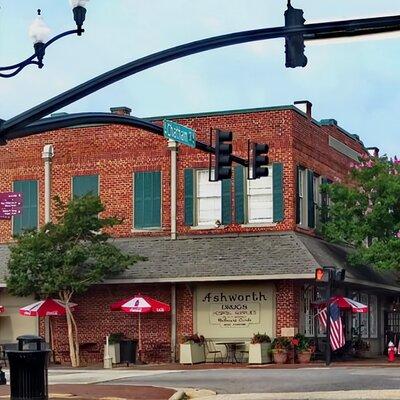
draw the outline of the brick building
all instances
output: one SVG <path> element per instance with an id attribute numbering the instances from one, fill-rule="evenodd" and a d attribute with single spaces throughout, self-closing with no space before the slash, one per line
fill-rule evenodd
<path id="1" fill-rule="evenodd" d="M 125 250 L 148 257 L 148 261 L 138 263 L 118 277 L 94 286 L 85 294 L 72 299 L 80 305 L 76 312 L 80 341 L 97 360 L 102 359 L 102 345 L 107 334 L 122 332 L 129 338 L 137 338 L 137 316 L 110 311 L 109 304 L 140 292 L 172 305 L 172 313 L 146 315 L 141 319 L 144 360 L 169 361 L 181 336 L 195 332 L 215 340 L 234 338 L 248 341 L 254 332 L 265 332 L 273 337 L 300 331 L 311 337 L 322 337 L 311 303 L 320 295 L 313 284 L 315 268 L 321 265 L 346 267 L 346 282 L 342 292 L 369 305 L 370 313 L 363 315 L 346 315 L 346 336 L 351 337 L 353 328 L 360 330 L 363 338 L 370 342 L 373 354 L 381 351 L 385 340 L 385 320 L 399 288 L 390 275 L 379 274 L 369 268 L 356 269 L 345 266 L 347 249 L 322 241 L 317 234 L 319 219 L 318 207 L 323 200 L 318 188 L 321 183 L 343 179 L 352 163 L 368 151 L 358 137 L 345 131 L 333 119 L 316 121 L 311 116 L 311 104 L 307 102 L 305 112 L 294 106 L 286 106 L 148 118 L 157 124 L 168 118 L 195 129 L 199 141 L 208 142 L 210 127 L 233 131 L 233 154 L 247 158 L 247 140 L 270 144 L 270 175 L 255 181 L 247 181 L 244 167 L 236 166 L 231 180 L 215 183 L 208 182 L 208 155 L 139 129 L 116 124 L 81 126 L 58 130 L 11 141 L 3 147 L 0 156 L 0 192 L 21 191 L 24 195 L 24 213 L 10 221 L 0 221 L 0 266 L 5 276 L 9 242 L 13 234 L 43 225 L 46 213 L 45 167 L 50 172 L 51 196 L 58 195 L 64 200 L 90 192 L 99 194 L 106 207 L 106 213 L 124 218 L 123 224 L 111 229 L 116 244 Z M 3 282 L 0 300 L 7 310 L 0 318 L 0 341 L 14 341 L 17 335 L 39 329 L 36 320 L 17 316 L 17 307 L 29 303 L 29 299 L 16 299 L 9 296 Z M 63 361 L 67 361 L 66 321 L 61 316 L 53 319 L 54 350 Z M 111 110 L 125 115 L 131 111 L 124 107 Z M 42 159 L 43 149 L 51 149 L 50 153 Z"/>

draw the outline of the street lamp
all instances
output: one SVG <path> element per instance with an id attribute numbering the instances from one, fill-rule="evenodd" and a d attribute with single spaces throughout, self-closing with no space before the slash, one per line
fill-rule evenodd
<path id="1" fill-rule="evenodd" d="M 51 31 L 44 21 L 39 8 L 38 15 L 29 28 L 28 32 L 29 36 L 34 42 L 34 54 L 30 57 L 20 63 L 3 67 L 0 67 L 0 78 L 9 78 L 15 76 L 27 66 L 30 65 L 37 65 L 40 69 L 44 66 L 43 61 L 46 48 L 50 46 L 53 43 L 65 36 L 73 34 L 81 36 L 84 31 L 83 26 L 86 16 L 86 5 L 89 0 L 69 0 L 73 13 L 74 20 L 76 24 L 77 29 L 64 32 L 56 36 L 49 40 Z M 4 73 L 1 72 L 1 71 L 9 71 Z"/>

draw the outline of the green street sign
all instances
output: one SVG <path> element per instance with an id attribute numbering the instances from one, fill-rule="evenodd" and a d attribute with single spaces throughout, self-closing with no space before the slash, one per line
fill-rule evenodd
<path id="1" fill-rule="evenodd" d="M 173 140 L 191 147 L 195 149 L 196 143 L 196 133 L 194 130 L 182 125 L 169 120 L 164 120 L 163 129 L 164 137 Z"/>

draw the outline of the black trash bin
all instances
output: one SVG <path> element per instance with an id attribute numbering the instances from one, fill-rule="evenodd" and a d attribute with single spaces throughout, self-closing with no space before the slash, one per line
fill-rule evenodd
<path id="1" fill-rule="evenodd" d="M 135 363 L 136 361 L 136 357 L 137 345 L 138 341 L 136 340 L 129 340 L 125 339 L 120 341 L 120 362 L 123 363 L 127 363 L 128 366 L 129 364 L 130 363 Z"/>
<path id="2" fill-rule="evenodd" d="M 48 400 L 48 366 L 50 350 L 42 349 L 44 342 L 42 337 L 31 335 L 25 335 L 17 338 L 18 342 L 18 350 L 10 350 L 6 352 L 9 360 L 10 374 L 10 400 Z"/>

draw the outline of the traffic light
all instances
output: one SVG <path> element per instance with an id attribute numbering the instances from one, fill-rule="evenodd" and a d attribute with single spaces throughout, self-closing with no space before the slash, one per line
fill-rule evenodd
<path id="1" fill-rule="evenodd" d="M 251 164 L 250 162 L 251 170 L 251 175 L 249 179 L 257 179 L 261 177 L 267 177 L 269 173 L 267 165 L 269 164 L 269 160 L 268 155 L 269 147 L 267 144 L 251 143 Z"/>
<path id="2" fill-rule="evenodd" d="M 216 130 L 215 158 L 214 175 L 214 181 L 217 181 L 225 179 L 230 179 L 232 175 L 232 132 Z"/>
<path id="3" fill-rule="evenodd" d="M 304 53 L 305 46 L 304 43 L 304 39 L 302 34 L 288 34 L 285 39 L 286 67 L 292 68 L 301 67 L 306 67 L 308 60 Z M 288 8 L 285 12 L 285 27 L 290 28 L 304 26 L 305 20 L 303 16 L 304 14 L 303 10 L 292 7 L 289 0 L 288 4 Z"/>
<path id="4" fill-rule="evenodd" d="M 344 281 L 345 277 L 345 269 L 341 268 L 331 267 L 320 267 L 315 270 L 315 281 L 318 282 L 326 283 L 333 282 L 340 282 Z"/>
<path id="5" fill-rule="evenodd" d="M 329 270 L 325 270 L 324 268 L 317 268 L 315 271 L 315 280 L 318 282 L 322 282 L 326 283 L 329 282 Z"/>

